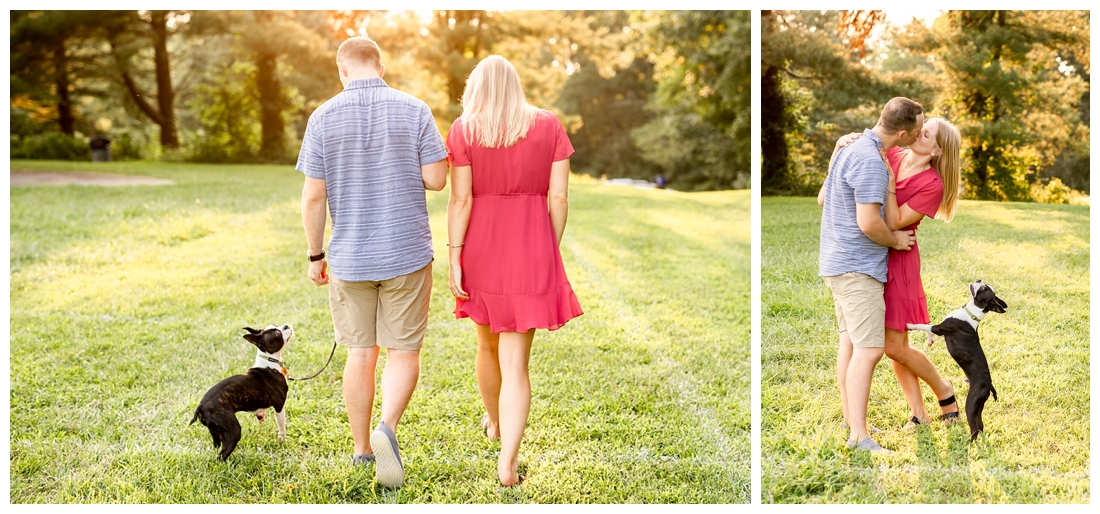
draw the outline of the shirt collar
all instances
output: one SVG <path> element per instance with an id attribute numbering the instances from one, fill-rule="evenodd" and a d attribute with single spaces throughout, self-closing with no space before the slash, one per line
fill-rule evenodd
<path id="1" fill-rule="evenodd" d="M 388 84 L 381 78 L 367 78 L 365 79 L 358 79 L 350 81 L 344 89 L 346 90 L 376 87 L 388 87 Z"/>
<path id="2" fill-rule="evenodd" d="M 871 129 L 865 129 L 863 135 L 870 137 L 873 142 L 875 143 L 878 148 L 883 148 L 883 142 L 879 136 Z"/>

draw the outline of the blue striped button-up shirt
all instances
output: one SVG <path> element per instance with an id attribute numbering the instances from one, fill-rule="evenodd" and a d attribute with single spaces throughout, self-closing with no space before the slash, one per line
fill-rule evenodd
<path id="1" fill-rule="evenodd" d="M 406 93 L 392 89 L 380 78 L 351 80 L 343 91 L 316 109 L 309 119 L 296 168 L 309 177 L 325 180 L 332 231 L 327 253 L 332 275 L 341 280 L 354 282 L 387 280 L 419 270 L 434 258 L 421 166 L 446 159 L 446 149 L 429 107 L 422 101 Z"/>
<path id="2" fill-rule="evenodd" d="M 819 276 L 835 276 L 850 272 L 864 273 L 884 283 L 887 279 L 887 257 L 888 247 L 877 244 L 865 235 L 859 227 L 856 218 L 856 204 L 884 204 L 889 180 L 888 172 L 879 153 L 883 142 L 872 130 L 865 130 L 863 136 L 837 152 L 825 184 L 825 192 L 820 234 Z"/>

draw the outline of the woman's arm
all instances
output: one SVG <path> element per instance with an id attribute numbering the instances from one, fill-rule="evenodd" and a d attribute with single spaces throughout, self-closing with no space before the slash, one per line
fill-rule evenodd
<path id="1" fill-rule="evenodd" d="M 568 213 L 568 193 L 569 159 L 552 162 L 548 194 L 549 213 L 557 244 L 560 245 L 566 225 Z"/>
<path id="2" fill-rule="evenodd" d="M 842 136 L 838 139 L 833 152 L 830 158 L 829 164 L 827 168 L 827 180 L 828 174 L 828 170 L 831 170 L 833 161 L 835 159 L 836 155 L 840 149 L 846 146 L 860 137 L 863 133 L 852 133 Z M 825 187 L 824 182 L 818 194 L 818 205 L 823 207 L 824 201 Z"/>
<path id="3" fill-rule="evenodd" d="M 448 240 L 450 276 L 449 281 L 449 288 L 455 297 L 464 300 L 470 299 L 463 287 L 461 260 L 461 253 L 464 243 L 472 206 L 472 166 L 453 166 L 451 170 L 451 187 L 448 208 Z"/>
<path id="4" fill-rule="evenodd" d="M 880 154 L 888 171 L 889 177 L 887 197 L 884 206 L 884 219 L 887 225 L 890 230 L 899 230 L 903 227 L 909 226 L 923 219 L 924 214 L 914 210 L 907 204 L 898 205 L 896 195 L 896 176 L 889 162 L 886 150 L 880 149 Z"/>

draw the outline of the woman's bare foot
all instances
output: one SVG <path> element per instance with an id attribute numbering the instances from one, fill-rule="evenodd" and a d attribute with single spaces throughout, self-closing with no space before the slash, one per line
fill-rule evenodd
<path id="1" fill-rule="evenodd" d="M 518 473 L 518 458 L 511 463 L 503 464 L 498 461 L 498 477 L 502 486 L 509 487 L 519 485 L 521 482 L 523 477 Z"/>
<path id="2" fill-rule="evenodd" d="M 488 414 L 484 414 L 480 425 L 483 432 L 488 439 L 491 440 L 499 439 L 499 426 L 491 422 Z"/>
<path id="3" fill-rule="evenodd" d="M 958 420 L 958 416 L 959 408 L 956 399 L 955 401 L 953 384 L 948 380 L 944 378 L 944 383 L 950 390 L 949 396 L 939 400 L 942 416 L 939 418 L 946 423 L 952 423 Z M 950 403 L 944 403 L 945 401 Z"/>

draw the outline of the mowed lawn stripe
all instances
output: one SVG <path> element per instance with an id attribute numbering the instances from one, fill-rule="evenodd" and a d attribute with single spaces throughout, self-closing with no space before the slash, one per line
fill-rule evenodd
<path id="1" fill-rule="evenodd" d="M 748 501 L 748 322 L 748 267 L 734 257 L 748 254 L 748 192 L 685 194 L 608 187 L 582 179 L 572 186 L 570 222 L 563 245 L 566 268 L 586 313 L 556 332 L 539 331 L 532 354 L 533 409 L 520 459 L 528 482 L 516 489 L 500 489 L 494 474 L 499 443 L 487 442 L 476 426 L 482 411 L 473 374 L 474 330 L 469 320 L 455 320 L 446 281 L 446 191 L 427 193 L 436 253 L 432 308 L 419 385 L 398 431 L 409 472 L 404 489 L 389 492 L 373 483 L 373 472 L 348 466 L 350 439 L 341 391 L 345 351 L 338 349 L 330 368 L 313 381 L 291 383 L 287 444 L 275 442 L 275 426 L 241 414 L 244 437 L 228 463 L 218 462 L 204 427 L 186 424 L 200 395 L 213 383 L 250 365 L 255 351 L 239 336 L 242 325 L 293 322 L 297 333 L 287 356 L 292 375 L 308 375 L 325 363 L 333 338 L 326 291 L 307 282 L 298 200 L 302 176 L 288 167 L 111 163 L 102 168 L 64 162 L 65 169 L 170 177 L 174 186 L 108 188 L 72 186 L 12 189 L 11 489 L 13 502 L 190 502 L 577 503 L 678 502 L 719 503 Z M 61 163 L 18 162 L 20 168 L 58 169 Z M 643 294 L 640 284 L 655 292 L 663 282 L 673 293 Z"/>

